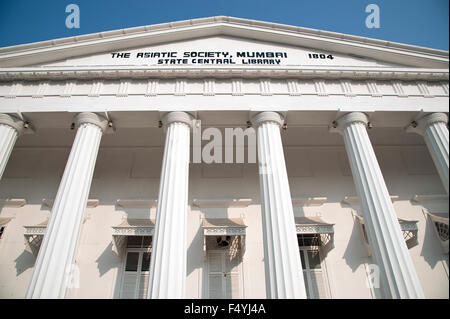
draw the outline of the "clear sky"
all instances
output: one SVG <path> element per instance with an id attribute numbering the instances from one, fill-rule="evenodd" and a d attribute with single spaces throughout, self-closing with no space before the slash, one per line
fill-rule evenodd
<path id="1" fill-rule="evenodd" d="M 273 22 L 375 38 L 445 50 L 449 49 L 449 0 L 238 0 L 53 0 L 0 0 L 0 47 L 124 28 L 204 17 L 222 15 Z M 68 4 L 76 4 L 80 9 L 80 28 L 67 28 L 65 22 L 68 15 L 65 11 Z M 380 10 L 380 28 L 367 28 L 365 22 L 368 15 L 365 10 L 368 4 L 376 4 Z"/>

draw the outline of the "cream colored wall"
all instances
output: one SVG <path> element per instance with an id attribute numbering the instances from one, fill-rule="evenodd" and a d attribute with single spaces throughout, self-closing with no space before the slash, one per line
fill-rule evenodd
<path id="1" fill-rule="evenodd" d="M 158 146 L 151 148 L 101 148 L 89 198 L 100 200 L 99 207 L 87 208 L 75 260 L 80 269 L 80 288 L 68 291 L 68 298 L 116 298 L 120 283 L 118 272 L 123 260 L 112 248 L 112 226 L 118 225 L 123 217 L 136 218 L 146 218 L 155 215 L 155 208 L 123 208 L 116 205 L 116 199 L 147 198 L 157 199 L 162 148 Z M 366 287 L 364 265 L 374 262 L 367 254 L 360 231 L 353 215 L 359 209 L 342 203 L 343 197 L 356 195 L 344 148 L 340 146 L 308 146 L 294 147 L 287 137 L 285 151 L 290 179 L 291 194 L 293 198 L 325 196 L 329 199 L 322 206 L 294 207 L 294 215 L 299 216 L 319 216 L 327 222 L 335 224 L 334 247 L 325 258 L 332 298 L 371 298 L 376 293 Z M 191 206 L 188 212 L 187 251 L 187 298 L 202 298 L 203 240 L 199 217 L 243 217 L 248 226 L 246 236 L 246 249 L 243 262 L 244 298 L 266 298 L 264 258 L 257 165 L 218 164 L 214 165 L 190 164 L 189 204 L 193 199 L 224 198 L 251 198 L 254 202 L 250 206 L 242 208 L 200 208 Z M 67 147 L 47 149 L 39 148 L 15 148 L 0 185 L 0 198 L 25 198 L 28 204 L 21 208 L 3 207 L 0 212 L 1 217 L 13 216 L 0 242 L 0 298 L 23 298 L 30 280 L 35 257 L 25 250 L 23 226 L 39 224 L 49 216 L 50 208 L 42 205 L 42 198 L 54 198 L 69 151 Z M 419 244 L 409 250 L 427 298 L 448 298 L 448 272 L 440 245 L 433 228 L 422 212 L 423 205 L 410 201 L 415 194 L 444 194 L 443 190 L 425 145 L 386 146 L 380 145 L 375 148 L 391 195 L 399 196 L 393 204 L 399 217 L 418 221 Z M 449 201 L 441 203 L 433 203 L 431 209 L 445 211 Z"/>

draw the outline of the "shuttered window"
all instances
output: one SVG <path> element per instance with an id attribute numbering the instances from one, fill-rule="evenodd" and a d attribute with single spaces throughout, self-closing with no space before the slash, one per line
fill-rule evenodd
<path id="1" fill-rule="evenodd" d="M 320 251 L 322 242 L 321 239 L 320 234 L 298 234 L 297 236 L 302 267 L 306 291 L 308 299 L 320 299 L 329 298 L 327 281 L 325 272 L 322 265 L 322 260 Z"/>
<path id="2" fill-rule="evenodd" d="M 207 255 L 208 267 L 208 290 L 210 299 L 223 299 L 242 298 L 241 288 L 242 290 L 241 275 L 241 260 L 239 255 L 232 257 L 228 250 L 218 250 L 216 251 L 208 251 Z"/>
<path id="3" fill-rule="evenodd" d="M 149 278 L 150 261 L 151 253 L 150 251 L 151 247 L 151 237 L 147 236 L 130 236 L 127 240 L 127 247 L 124 264 L 124 271 L 122 279 L 122 285 L 120 297 L 122 299 L 143 299 L 147 298 L 147 293 Z"/>
<path id="4" fill-rule="evenodd" d="M 320 254 L 318 249 L 310 249 L 306 247 L 300 247 L 300 253 L 302 266 L 305 285 L 308 299 L 319 299 L 328 298 L 325 278 L 324 273 L 321 262 Z"/>

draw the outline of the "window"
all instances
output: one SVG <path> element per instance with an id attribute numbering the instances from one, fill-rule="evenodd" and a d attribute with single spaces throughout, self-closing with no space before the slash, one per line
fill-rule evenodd
<path id="1" fill-rule="evenodd" d="M 449 239 L 449 225 L 441 222 L 435 222 L 435 226 L 439 237 L 442 241 L 445 241 Z"/>
<path id="2" fill-rule="evenodd" d="M 321 238 L 320 234 L 298 234 L 297 236 L 302 266 L 303 275 L 308 299 L 316 299 L 329 298 L 325 272 L 322 266 L 322 261 L 320 249 L 321 244 Z"/>
<path id="3" fill-rule="evenodd" d="M 240 272 L 240 263 L 239 258 L 233 258 L 228 251 L 208 251 L 208 265 L 209 299 L 224 299 L 241 298 Z"/>
<path id="4" fill-rule="evenodd" d="M 308 300 L 309 299 L 314 299 L 331 298 L 331 292 L 328 283 L 327 275 L 324 258 L 330 249 L 334 248 L 334 229 L 333 225 L 324 221 L 319 217 L 315 216 L 304 217 L 295 217 L 297 237 L 302 267 L 302 271 Z"/>
<path id="5" fill-rule="evenodd" d="M 406 244 L 409 249 L 417 245 L 418 243 L 418 232 L 417 221 L 413 220 L 406 220 L 398 218 L 398 221 Z M 364 240 L 364 244 L 366 248 L 368 255 L 371 256 L 372 252 L 371 248 L 369 244 L 369 240 L 366 226 L 363 217 L 355 214 L 356 220 L 358 221 L 360 230 L 362 234 Z"/>
<path id="6" fill-rule="evenodd" d="M 235 249 L 239 244 L 240 236 L 208 236 L 207 249 L 207 256 L 208 286 L 208 297 L 211 299 L 223 299 L 242 298 L 241 265 L 241 249 Z"/>
<path id="7" fill-rule="evenodd" d="M 0 217 L 0 240 L 3 237 L 7 223 L 13 218 L 9 217 Z"/>
<path id="8" fill-rule="evenodd" d="M 426 211 L 425 211 L 428 215 L 433 225 L 442 247 L 444 254 L 448 255 L 449 251 L 449 222 L 448 213 L 435 213 L 431 214 L 430 212 Z"/>
<path id="9" fill-rule="evenodd" d="M 322 242 L 320 234 L 299 234 L 297 235 L 298 245 L 301 247 L 317 247 L 318 250 L 322 243 Z"/>
<path id="10" fill-rule="evenodd" d="M 147 298 L 147 293 L 149 278 L 152 236 L 130 236 L 127 238 L 126 251 L 123 272 L 121 291 L 120 298 L 125 299 L 143 299 Z"/>
<path id="11" fill-rule="evenodd" d="M 24 226 L 25 230 L 24 236 L 27 247 L 28 250 L 32 252 L 35 256 L 37 256 L 45 234 L 46 232 L 47 226 L 49 219 L 48 217 L 47 219 L 40 223 L 36 225 L 26 226 Z"/>
<path id="12" fill-rule="evenodd" d="M 206 298 L 219 299 L 244 298 L 243 289 L 242 262 L 242 257 L 245 252 L 245 230 L 247 226 L 241 218 L 206 218 L 202 220 L 203 236 L 204 243 L 203 247 L 205 259 L 203 292 Z"/>

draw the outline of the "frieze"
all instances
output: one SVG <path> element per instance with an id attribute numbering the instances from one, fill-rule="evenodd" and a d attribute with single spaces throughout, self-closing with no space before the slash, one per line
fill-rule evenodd
<path id="1" fill-rule="evenodd" d="M 104 80 L 82 80 L 60 81 L 56 80 L 44 82 L 34 81 L 22 81 L 0 82 L 0 97 L 12 99 L 19 97 L 28 97 L 37 98 L 54 97 L 67 98 L 79 96 L 97 97 L 104 96 L 112 96 L 123 98 L 135 96 L 151 97 L 171 95 L 175 96 L 196 95 L 202 96 L 227 95 L 233 96 L 256 95 L 264 96 L 277 95 L 283 95 L 292 97 L 301 96 L 343 96 L 351 98 L 360 96 L 373 97 L 391 96 L 396 97 L 420 97 L 432 99 L 438 97 L 448 97 L 448 82 L 442 81 L 431 82 L 423 81 L 394 81 L 372 80 L 339 80 L 313 79 L 309 80 L 295 79 L 202 79 L 202 85 L 198 85 L 199 80 L 185 79 L 162 79 L 142 80 L 136 79 Z"/>
<path id="2" fill-rule="evenodd" d="M 334 233 L 333 225 L 296 225 L 296 230 L 297 234 L 312 234 L 310 233 L 323 234 Z"/>
<path id="3" fill-rule="evenodd" d="M 140 235 L 141 236 L 153 236 L 154 234 L 154 227 L 117 227 L 113 227 L 113 235 L 126 236 Z"/>
<path id="4" fill-rule="evenodd" d="M 221 236 L 228 235 L 226 236 L 240 235 L 244 235 L 246 234 L 245 227 L 214 227 L 216 228 L 210 227 L 212 228 L 204 228 L 204 235 L 206 236 L 210 235 L 211 236 L 217 235 L 215 236 Z"/>

